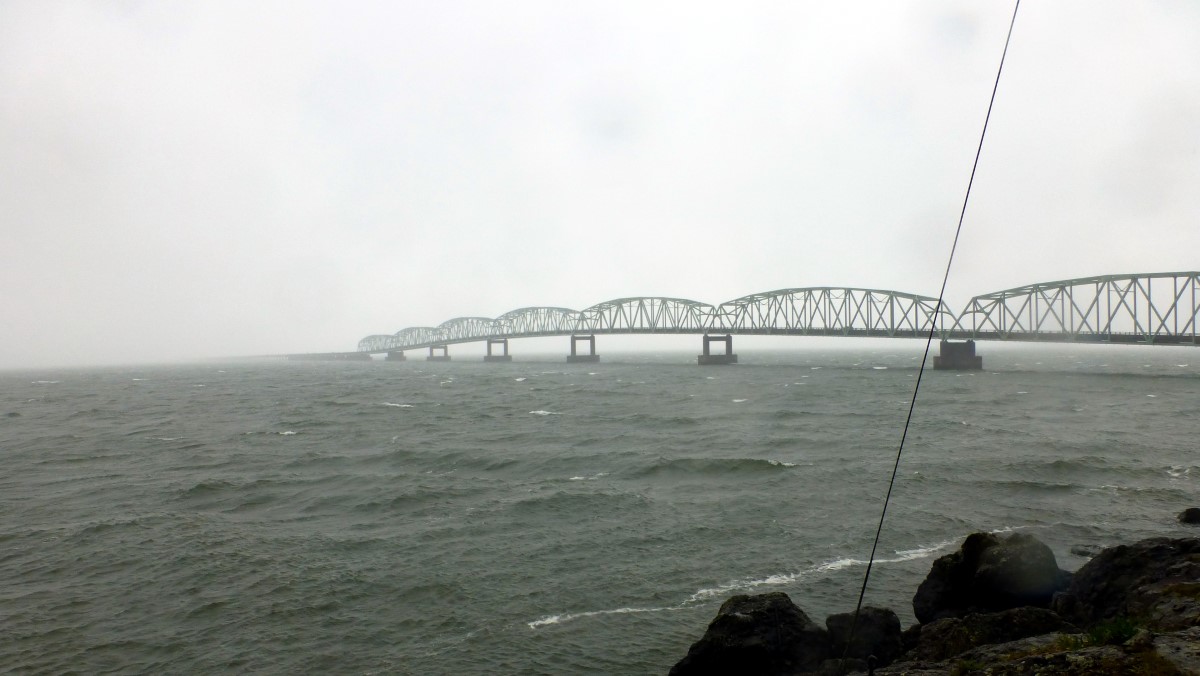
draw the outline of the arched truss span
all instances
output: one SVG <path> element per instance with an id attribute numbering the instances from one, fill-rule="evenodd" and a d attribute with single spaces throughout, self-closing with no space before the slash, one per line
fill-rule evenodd
<path id="1" fill-rule="evenodd" d="M 774 334 L 912 337 L 926 335 L 935 316 L 938 330 L 953 327 L 956 317 L 943 303 L 939 311 L 937 298 L 888 290 L 836 287 L 809 287 L 784 289 L 750 295 L 723 303 L 717 307 L 710 328 L 715 331 Z"/>
<path id="2" fill-rule="evenodd" d="M 573 332 L 577 329 L 580 316 L 579 311 L 561 307 L 539 306 L 516 309 L 499 316 L 494 321 L 498 335 L 505 336 L 519 335 L 524 336 L 557 335 Z"/>
<path id="3" fill-rule="evenodd" d="M 749 295 L 714 306 L 692 300 L 663 297 L 635 297 L 610 300 L 580 311 L 559 307 L 523 307 L 495 318 L 459 317 L 435 327 L 410 327 L 391 335 L 371 335 L 359 341 L 358 351 L 377 352 L 479 340 L 587 333 L 720 333 L 907 337 L 923 337 L 933 325 L 942 338 L 996 340 L 1042 340 L 1200 345 L 1200 271 L 1093 277 L 1035 284 L 977 296 L 960 316 L 934 298 L 889 290 L 842 287 L 791 288 Z"/>
<path id="4" fill-rule="evenodd" d="M 580 319 L 576 331 L 590 333 L 688 333 L 701 332 L 707 329 L 714 309 L 712 305 L 686 299 L 662 297 L 634 297 L 615 299 L 594 305 L 580 312 Z"/>
<path id="5" fill-rule="evenodd" d="M 358 344 L 357 351 L 370 352 L 379 352 L 398 348 L 398 341 L 396 335 L 371 335 L 361 340 Z"/>
<path id="6" fill-rule="evenodd" d="M 974 297 L 959 319 L 956 333 L 967 332 L 980 339 L 1019 340 L 1083 340 L 1104 342 L 1197 343 L 1197 326 L 1200 315 L 1200 271 L 1100 276 L 1033 284 Z"/>
<path id="7" fill-rule="evenodd" d="M 430 327 L 410 327 L 397 332 L 395 336 L 398 342 L 397 348 L 406 349 L 442 343 L 445 339 L 441 332 L 438 328 Z"/>
<path id="8" fill-rule="evenodd" d="M 470 340 L 482 340 L 496 334 L 495 320 L 483 317 L 459 317 L 442 323 L 438 328 L 444 341 L 459 342 Z"/>

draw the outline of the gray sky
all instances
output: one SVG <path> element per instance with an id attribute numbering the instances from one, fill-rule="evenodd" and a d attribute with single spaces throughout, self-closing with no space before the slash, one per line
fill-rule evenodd
<path id="1" fill-rule="evenodd" d="M 585 306 L 622 296 L 663 295 L 714 303 L 783 287 L 845 285 L 937 294 L 1013 4 L 1008 1 L 617 2 L 55 2 L 3 0 L 0 11 L 0 367 L 352 349 L 361 337 L 468 315 L 494 316 L 527 305 Z M 1033 282 L 1100 274 L 1200 269 L 1200 4 L 1187 0 L 1025 0 L 1021 9 L 947 297 L 956 309 L 973 295 Z"/>

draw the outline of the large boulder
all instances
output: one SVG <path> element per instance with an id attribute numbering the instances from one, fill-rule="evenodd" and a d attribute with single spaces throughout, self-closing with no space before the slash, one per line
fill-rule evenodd
<path id="1" fill-rule="evenodd" d="M 1151 538 L 1132 544 L 1105 549 L 1080 569 L 1065 592 L 1055 599 L 1054 608 L 1065 618 L 1082 626 L 1090 626 L 1116 617 L 1129 617 L 1158 630 L 1175 630 L 1200 625 L 1200 538 Z"/>
<path id="2" fill-rule="evenodd" d="M 857 624 L 854 620 L 854 613 L 846 613 L 831 615 L 826 620 L 826 626 L 829 632 L 832 658 L 839 659 L 844 655 L 848 658 L 867 660 L 871 655 L 875 656 L 877 665 L 881 667 L 890 664 L 903 652 L 900 622 L 896 613 L 889 609 L 867 606 L 860 608 Z M 852 640 L 850 636 L 852 625 L 854 631 Z"/>
<path id="3" fill-rule="evenodd" d="M 1033 636 L 1038 636 L 1055 632 L 1073 632 L 1078 630 L 1052 611 L 1045 609 L 1026 606 L 995 613 L 979 614 L 972 613 L 960 618 L 953 617 L 940 619 L 921 626 L 915 632 L 915 644 L 904 656 L 904 661 L 936 661 L 945 660 L 977 647 L 985 645 L 1005 643 Z"/>
<path id="4" fill-rule="evenodd" d="M 914 614 L 922 624 L 946 617 L 961 617 L 970 613 L 994 612 L 1024 606 L 1049 607 L 1054 593 L 1064 589 L 1071 575 L 1059 569 L 1052 551 L 1032 535 L 1016 533 L 1003 537 L 988 533 L 975 533 L 967 537 L 959 551 L 937 559 L 913 599 Z"/>
<path id="5" fill-rule="evenodd" d="M 1200 524 L 1200 508 L 1193 507 L 1186 509 L 1179 514 L 1178 517 L 1179 522 L 1186 524 Z"/>
<path id="6" fill-rule="evenodd" d="M 687 655 L 670 670 L 671 676 L 742 674 L 767 676 L 786 675 L 817 669 L 829 655 L 829 636 L 825 629 L 815 623 L 781 591 L 767 594 L 734 596 L 723 604 L 702 638 L 692 645 Z"/>

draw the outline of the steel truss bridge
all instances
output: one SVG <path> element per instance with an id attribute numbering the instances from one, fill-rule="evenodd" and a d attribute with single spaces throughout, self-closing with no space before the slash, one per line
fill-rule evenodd
<path id="1" fill-rule="evenodd" d="M 489 355 L 492 344 L 503 343 L 507 354 L 507 339 L 552 336 L 572 336 L 572 351 L 577 337 L 601 334 L 716 334 L 926 338 L 932 324 L 940 339 L 1144 344 L 1149 345 L 1196 345 L 1200 318 L 1200 271 L 1101 276 L 1033 284 L 974 297 L 959 314 L 932 297 L 891 290 L 839 287 L 791 288 L 753 294 L 715 305 L 681 298 L 659 297 L 631 297 L 605 301 L 582 310 L 541 306 L 518 308 L 495 318 L 458 316 L 435 327 L 409 327 L 392 334 L 367 336 L 358 343 L 358 353 L 397 353 L 411 349 L 442 348 L 451 344 L 488 341 Z"/>

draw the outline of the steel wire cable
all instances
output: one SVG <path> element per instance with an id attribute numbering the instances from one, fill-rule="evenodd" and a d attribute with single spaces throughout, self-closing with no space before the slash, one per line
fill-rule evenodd
<path id="1" fill-rule="evenodd" d="M 890 501 L 893 491 L 904 446 L 912 420 L 923 374 L 925 370 L 937 322 L 941 312 L 949 276 L 962 229 L 964 220 L 989 123 L 1020 3 L 1016 0 L 998 69 L 996 75 L 975 157 L 946 266 L 934 313 L 930 319 L 928 333 L 923 355 L 900 440 L 872 547 L 841 661 L 842 667 L 852 644 Z"/>

